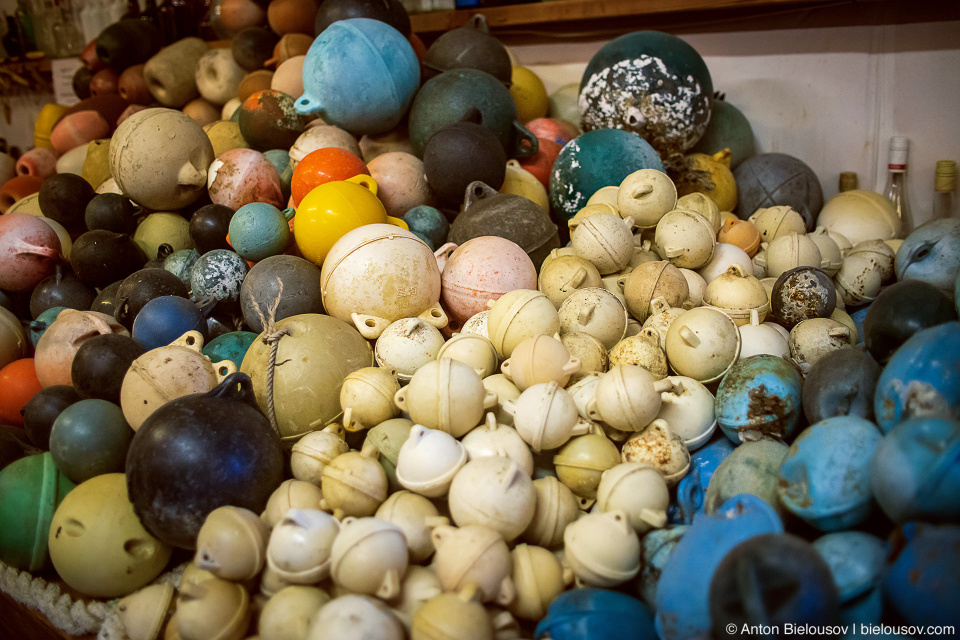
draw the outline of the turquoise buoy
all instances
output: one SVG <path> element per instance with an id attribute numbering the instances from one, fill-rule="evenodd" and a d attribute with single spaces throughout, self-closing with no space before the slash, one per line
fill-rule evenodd
<path id="1" fill-rule="evenodd" d="M 211 362 L 215 363 L 225 360 L 231 361 L 239 368 L 246 353 L 257 337 L 256 333 L 245 331 L 237 331 L 221 335 L 213 339 L 203 347 L 202 353 L 210 358 Z"/>
<path id="2" fill-rule="evenodd" d="M 550 176 L 550 200 L 552 212 L 561 220 L 566 221 L 573 217 L 596 191 L 605 186 L 617 186 L 630 174 L 641 169 L 656 169 L 664 172 L 664 166 L 653 147 L 637 134 L 617 129 L 602 129 L 582 134 L 565 145 L 554 163 Z"/>

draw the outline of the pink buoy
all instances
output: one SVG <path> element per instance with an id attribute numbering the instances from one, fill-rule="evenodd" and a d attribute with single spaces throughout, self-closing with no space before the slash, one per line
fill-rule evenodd
<path id="1" fill-rule="evenodd" d="M 265 202 L 283 209 L 284 201 L 279 172 L 259 151 L 239 148 L 228 151 L 220 155 L 210 166 L 208 174 L 208 188 L 211 201 L 216 204 L 227 206 L 235 210 L 247 204 L 255 202 Z"/>
<path id="2" fill-rule="evenodd" d="M 472 316 L 486 309 L 488 301 L 498 299 L 505 294 L 516 289 L 537 289 L 537 273 L 531 259 L 519 245 L 507 239 L 495 236 L 482 236 L 469 240 L 454 250 L 442 267 L 441 280 L 441 303 L 450 318 L 451 324 L 459 327 Z"/>
<path id="3" fill-rule="evenodd" d="M 114 333 L 122 335 L 129 335 L 128 331 L 111 316 L 99 312 L 64 309 L 47 329 L 38 341 L 34 358 L 37 377 L 42 387 L 72 384 L 71 366 L 75 356 L 80 347 L 88 340 L 99 335 Z"/>
<path id="4" fill-rule="evenodd" d="M 61 248 L 61 243 L 54 229 L 38 217 L 26 214 L 11 213 L 0 216 L 0 289 L 11 291 L 27 291 L 32 289 L 43 279 L 52 273 L 58 260 Z"/>
<path id="5" fill-rule="evenodd" d="M 109 138 L 111 131 L 110 123 L 99 112 L 92 110 L 85 110 L 69 114 L 59 121 L 52 131 L 50 138 L 53 148 L 61 155 L 79 146 L 84 145 L 96 139 Z"/>
<path id="6" fill-rule="evenodd" d="M 378 155 L 366 165 L 378 185 L 378 196 L 384 205 L 388 215 L 399 218 L 412 208 L 421 205 L 432 205 L 436 197 L 426 181 L 423 161 L 409 153 L 395 151 Z"/>
<path id="7" fill-rule="evenodd" d="M 16 168 L 17 175 L 28 175 L 37 177 L 44 179 L 56 173 L 56 164 L 58 157 L 56 152 L 51 149 L 37 147 L 27 152 L 17 161 Z"/>

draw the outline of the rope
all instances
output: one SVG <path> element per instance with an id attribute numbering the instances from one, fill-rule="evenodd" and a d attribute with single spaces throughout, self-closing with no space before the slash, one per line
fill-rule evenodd
<path id="1" fill-rule="evenodd" d="M 259 304 L 254 298 L 252 291 L 248 294 L 253 307 L 257 314 L 263 328 L 263 342 L 270 346 L 270 351 L 267 376 L 267 416 L 273 428 L 279 433 L 279 428 L 275 412 L 274 399 L 274 379 L 279 340 L 284 336 L 289 335 L 288 330 L 276 330 L 276 315 L 283 292 L 283 284 L 281 279 L 277 276 L 278 292 L 266 318 Z"/>

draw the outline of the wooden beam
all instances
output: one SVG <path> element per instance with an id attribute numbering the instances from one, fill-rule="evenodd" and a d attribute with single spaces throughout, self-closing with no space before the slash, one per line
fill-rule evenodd
<path id="1" fill-rule="evenodd" d="M 786 7 L 797 5 L 834 4 L 834 0 L 580 0 L 555 0 L 522 4 L 449 11 L 431 12 L 411 15 L 412 30 L 419 34 L 436 33 L 463 26 L 475 14 L 482 13 L 492 29 L 499 27 L 601 19 L 628 16 L 729 9 Z"/>

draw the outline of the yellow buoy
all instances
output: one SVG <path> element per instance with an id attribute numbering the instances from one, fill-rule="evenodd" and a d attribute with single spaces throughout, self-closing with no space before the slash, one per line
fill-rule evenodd
<path id="1" fill-rule="evenodd" d="M 530 69 L 514 65 L 512 69 L 512 83 L 510 91 L 516 103 L 519 121 L 524 124 L 534 119 L 546 116 L 549 108 L 549 98 L 542 80 Z"/>
<path id="2" fill-rule="evenodd" d="M 688 169 L 709 172 L 711 181 L 715 185 L 713 189 L 709 189 L 697 182 L 682 181 L 677 183 L 678 196 L 696 192 L 702 193 L 715 202 L 720 211 L 733 211 L 737 202 L 737 186 L 730 165 L 731 149 L 724 149 L 711 156 L 707 154 L 697 153 L 690 154 L 685 157 Z"/>

